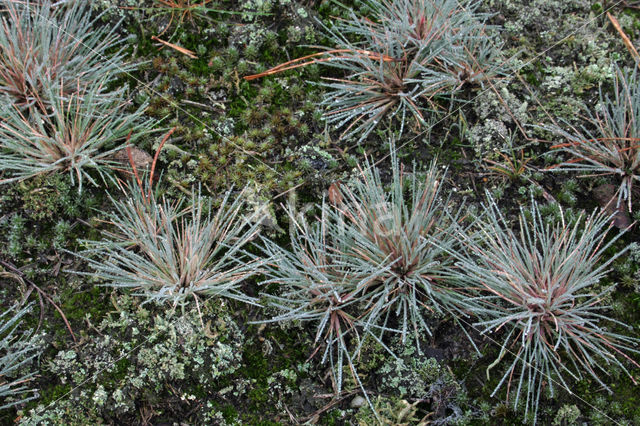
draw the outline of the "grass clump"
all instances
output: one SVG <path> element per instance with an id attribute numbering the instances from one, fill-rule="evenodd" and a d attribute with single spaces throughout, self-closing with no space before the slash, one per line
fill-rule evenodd
<path id="1" fill-rule="evenodd" d="M 148 130 L 149 123 L 142 121 L 143 107 L 131 112 L 121 111 L 127 105 L 120 100 L 124 95 L 124 90 L 120 89 L 110 93 L 107 99 L 102 93 L 105 82 L 94 85 L 82 87 L 78 81 L 77 92 L 66 96 L 63 87 L 51 88 L 43 98 L 38 95 L 36 105 L 23 110 L 14 105 L 5 105 L 0 111 L 0 151 L 2 155 L 0 162 L 0 171 L 10 175 L 0 180 L 4 183 L 27 179 L 32 177 L 57 171 L 68 171 L 73 184 L 81 191 L 84 179 L 97 186 L 96 181 L 88 171 L 96 171 L 103 181 L 111 174 L 112 154 L 123 147 L 123 142 L 135 131 L 134 140 Z"/>
<path id="2" fill-rule="evenodd" d="M 522 210 L 519 219 L 519 233 L 513 230 L 492 199 L 486 207 L 486 214 L 478 223 L 477 233 L 466 239 L 467 252 L 458 263 L 458 278 L 468 288 L 478 292 L 477 305 L 470 305 L 468 309 L 480 319 L 475 325 L 485 334 L 495 332 L 495 339 L 502 342 L 499 357 L 487 368 L 487 373 L 511 355 L 509 363 L 492 396 L 507 383 L 507 393 L 515 393 L 514 408 L 522 398 L 526 398 L 525 418 L 529 412 L 537 416 L 540 397 L 547 388 L 553 396 L 557 385 L 570 390 L 566 376 L 579 380 L 585 372 L 605 389 L 610 389 L 599 377 L 602 372 L 608 376 L 613 368 L 622 370 L 634 380 L 622 361 L 630 361 L 635 367 L 640 367 L 627 353 L 638 353 L 638 339 L 613 332 L 604 324 L 609 321 L 618 326 L 626 326 L 606 314 L 609 307 L 602 301 L 614 288 L 601 289 L 597 285 L 605 276 L 610 265 L 624 250 L 601 263 L 605 252 L 617 238 L 606 242 L 605 237 L 611 226 L 609 217 L 595 213 L 587 217 L 581 215 L 570 225 L 563 220 L 546 223 L 536 203 L 528 210 Z"/>
<path id="3" fill-rule="evenodd" d="M 22 369 L 40 353 L 30 337 L 31 333 L 17 335 L 16 331 L 21 319 L 30 308 L 30 305 L 20 308 L 19 305 L 15 305 L 0 314 L 0 411 L 36 398 L 38 393 L 28 385 L 34 378 L 35 372 L 25 374 L 21 373 Z"/>
<path id="4" fill-rule="evenodd" d="M 172 202 L 157 199 L 153 193 L 145 191 L 138 186 L 134 185 L 123 200 L 112 199 L 114 210 L 109 216 L 108 222 L 113 230 L 104 232 L 104 239 L 100 241 L 84 241 L 88 248 L 79 255 L 88 262 L 93 271 L 89 274 L 109 286 L 133 289 L 148 300 L 169 301 L 179 303 L 190 297 L 197 299 L 197 294 L 226 297 L 254 304 L 253 299 L 240 292 L 241 283 L 260 271 L 260 262 L 248 260 L 243 251 L 243 247 L 257 236 L 260 222 L 253 217 L 243 217 L 243 193 L 230 203 L 230 193 L 226 194 L 216 212 L 211 212 L 211 205 L 198 193 L 193 193 L 190 200 L 186 202 L 182 199 Z"/>
<path id="5" fill-rule="evenodd" d="M 476 12 L 479 1 L 437 0 L 372 0 L 367 2 L 373 13 L 371 17 L 361 17 L 351 11 L 349 18 L 335 21 L 332 28 L 326 31 L 334 47 L 326 48 L 325 57 L 317 61 L 344 72 L 346 77 L 328 78 L 320 84 L 328 89 L 322 104 L 328 109 L 324 116 L 328 122 L 344 129 L 342 137 L 358 136 L 361 141 L 374 129 L 383 118 L 389 119 L 398 116 L 401 133 L 408 116 L 413 117 L 419 127 L 426 124 L 425 112 L 436 112 L 442 109 L 436 100 L 449 95 L 455 100 L 455 93 L 466 85 L 480 83 L 504 73 L 506 66 L 496 58 L 500 42 L 488 33 L 489 29 L 485 22 L 489 15 Z"/>
<path id="6" fill-rule="evenodd" d="M 35 106 L 39 100 L 46 99 L 50 90 L 60 90 L 63 97 L 69 96 L 88 86 L 101 82 L 107 76 L 113 76 L 132 70 L 136 66 L 124 64 L 124 54 L 122 49 L 112 52 L 118 45 L 117 25 L 112 27 L 94 25 L 100 17 L 91 18 L 90 3 L 81 1 L 57 2 L 55 6 L 49 0 L 41 1 L 15 1 L 5 0 L 1 2 L 4 9 L 0 26 L 0 92 L 8 95 L 14 104 L 20 107 Z M 108 96 L 105 89 L 98 94 Z"/>
<path id="7" fill-rule="evenodd" d="M 587 111 L 586 126 L 575 127 L 565 130 L 559 126 L 550 126 L 549 129 L 567 141 L 552 147 L 568 154 L 571 158 L 552 169 L 558 171 L 566 170 L 580 172 L 584 177 L 605 176 L 616 176 L 620 181 L 617 193 L 617 207 L 623 200 L 627 201 L 628 211 L 632 209 L 633 182 L 640 181 L 640 84 L 636 67 L 633 71 L 616 68 L 613 98 L 605 94 L 600 87 L 599 101 L 595 111 Z"/>
<path id="8" fill-rule="evenodd" d="M 333 368 L 336 390 L 341 390 L 343 365 L 348 364 L 358 382 L 352 359 L 358 356 L 365 337 L 370 336 L 393 354 L 385 342 L 385 334 L 400 335 L 403 345 L 409 333 L 414 333 L 418 342 L 423 333 L 432 334 L 426 318 L 458 311 L 463 303 L 451 285 L 447 271 L 454 265 L 447 251 L 456 249 L 454 231 L 459 217 L 450 213 L 449 199 L 439 192 L 443 177 L 434 161 L 422 182 L 415 174 L 407 183 L 397 160 L 393 154 L 393 173 L 389 191 L 385 190 L 379 171 L 369 166 L 351 186 L 335 185 L 330 189 L 330 199 L 319 206 L 320 214 L 311 225 L 299 214 L 289 210 L 291 247 L 286 249 L 271 241 L 265 239 L 264 250 L 271 260 L 267 268 L 267 283 L 279 283 L 279 294 L 267 296 L 270 304 L 282 312 L 270 321 L 294 320 L 316 322 L 315 340 L 318 345 L 314 353 L 322 349 L 322 363 L 329 361 Z"/>
<path id="9" fill-rule="evenodd" d="M 140 119 L 144 106 L 128 113 L 124 86 L 114 92 L 107 87 L 120 75 L 134 69 L 135 65 L 124 63 L 122 49 L 106 54 L 118 47 L 117 25 L 110 29 L 105 26 L 92 28 L 96 18 L 92 20 L 89 4 L 85 2 L 59 2 L 54 6 L 49 1 L 39 2 L 2 1 L 5 10 L 0 25 L 0 95 L 4 95 L 3 106 L 0 110 L 0 173 L 0 183 L 12 182 L 55 171 L 69 171 L 80 192 L 84 179 L 97 184 L 87 171 L 95 170 L 103 180 L 109 173 L 109 157 L 130 132 L 139 132 L 150 127 Z"/>

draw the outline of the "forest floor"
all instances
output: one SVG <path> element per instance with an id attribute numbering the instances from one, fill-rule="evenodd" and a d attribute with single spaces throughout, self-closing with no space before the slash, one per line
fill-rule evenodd
<path id="1" fill-rule="evenodd" d="M 405 168 L 423 174 L 433 159 L 449 170 L 442 189 L 471 210 L 482 207 L 489 193 L 510 222 L 535 199 L 548 221 L 566 220 L 601 207 L 602 191 L 617 183 L 615 175 L 583 179 L 574 172 L 550 172 L 548 168 L 567 159 L 551 147 L 565 141 L 541 127 L 556 122 L 581 126 L 585 109 L 596 107 L 600 94 L 613 91 L 614 65 L 634 67 L 633 59 L 607 11 L 637 47 L 640 39 L 640 3 L 628 1 L 560 0 L 482 0 L 479 10 L 488 13 L 502 43 L 501 54 L 513 63 L 509 73 L 484 85 L 471 85 L 457 94 L 463 102 L 443 103 L 445 110 L 422 125 L 409 119 L 400 135 L 397 116 L 360 141 L 325 123 L 320 103 L 328 89 L 319 84 L 327 77 L 340 77 L 340 71 L 316 63 L 248 81 L 242 78 L 314 52 L 329 42 L 323 27 L 350 10 L 367 14 L 360 1 L 300 0 L 213 0 L 195 8 L 190 0 L 96 0 L 91 4 L 96 14 L 104 12 L 96 25 L 115 26 L 126 47 L 127 60 L 141 64 L 118 80 L 135 107 L 147 103 L 144 116 L 154 121 L 154 131 L 135 140 L 136 148 L 154 156 L 168 130 L 175 129 L 160 151 L 156 166 L 158 193 L 170 200 L 191 196 L 193 187 L 217 204 L 230 189 L 232 198 L 244 187 L 248 205 L 268 212 L 260 231 L 284 245 L 288 243 L 286 204 L 299 211 L 322 202 L 332 184 L 359 178 L 365 157 L 389 178 L 391 139 Z M 120 189 L 86 184 L 80 194 L 68 173 L 55 173 L 3 185 L 0 200 L 0 306 L 7 308 L 20 300 L 34 302 L 20 327 L 35 331 L 40 355 L 22 369 L 38 373 L 28 386 L 38 390 L 35 399 L 0 412 L 1 424 L 317 424 L 420 424 L 515 424 L 523 421 L 524 406 L 513 407 L 504 388 L 491 395 L 503 374 L 490 367 L 501 351 L 501 343 L 466 324 L 479 354 L 449 318 L 432 318 L 432 335 L 420 335 L 422 352 L 394 337 L 385 342 L 398 356 L 389 356 L 376 342 L 366 341 L 356 365 L 359 377 L 375 409 L 375 416 L 349 372 L 338 394 L 328 362 L 322 363 L 320 351 L 314 355 L 316 327 L 308 322 L 265 322 L 278 311 L 213 296 L 174 309 L 170 303 L 145 302 L 132 291 L 109 287 L 89 273 L 90 264 L 73 254 L 84 249 L 84 241 L 101 239 Z M 538 424 L 640 424 L 640 391 L 624 373 L 613 367 L 601 380 L 614 391 L 610 393 L 589 376 L 541 395 Z M 640 338 L 640 234 L 636 224 L 608 249 L 611 256 L 629 245 L 630 249 L 614 261 L 599 288 L 617 283 L 615 291 L 607 295 L 608 316 L 632 327 L 615 331 Z M 273 290 L 258 275 L 243 284 L 243 290 L 255 298 Z M 627 222 L 640 219 L 637 202 Z"/>

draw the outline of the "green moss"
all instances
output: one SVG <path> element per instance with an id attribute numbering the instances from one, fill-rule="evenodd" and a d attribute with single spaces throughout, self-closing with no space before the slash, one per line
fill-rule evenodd
<path id="1" fill-rule="evenodd" d="M 113 386 L 117 386 L 118 383 L 124 380 L 129 372 L 129 368 L 133 366 L 129 359 L 123 358 L 115 363 L 112 371 L 107 374 L 106 373 L 100 383 L 106 387 Z"/>
<path id="2" fill-rule="evenodd" d="M 0 251 L 11 257 L 18 264 L 38 256 L 49 256 L 53 250 L 74 249 L 77 233 L 86 233 L 87 229 L 78 222 L 78 218 L 86 218 L 94 213 L 93 209 L 99 205 L 105 194 L 97 194 L 95 188 L 87 188 L 79 195 L 77 189 L 72 183 L 68 174 L 50 174 L 37 176 L 29 180 L 4 186 L 2 195 L 0 195 L 0 214 L 7 219 L 0 221 Z M 32 278 L 38 274 L 34 269 L 37 265 L 32 265 L 23 271 Z M 58 259 L 52 259 L 52 268 Z M 44 275 L 50 275 L 49 271 Z"/>
<path id="3" fill-rule="evenodd" d="M 91 287 L 85 290 L 79 290 L 68 287 L 59 295 L 62 302 L 60 306 L 67 319 L 71 321 L 80 321 L 88 316 L 93 321 L 100 321 L 111 308 L 107 297 L 111 292 L 111 290 L 103 287 Z M 56 310 L 56 316 L 61 319 L 58 312 Z"/>
<path id="4" fill-rule="evenodd" d="M 539 87 L 541 84 L 541 75 L 543 71 L 543 67 L 540 61 L 535 61 L 522 68 L 520 71 L 520 73 L 524 78 L 527 83 L 535 87 Z"/>
<path id="5" fill-rule="evenodd" d="M 40 391 L 40 398 L 35 402 L 30 403 L 28 406 L 34 406 L 37 404 L 44 406 L 47 406 L 53 402 L 65 396 L 70 392 L 72 388 L 71 384 L 54 384 L 53 386 L 42 388 Z"/>
<path id="6" fill-rule="evenodd" d="M 56 410 L 49 412 L 34 408 L 25 419 L 26 423 L 44 417 L 67 423 L 88 413 L 86 419 L 113 418 L 119 422 L 130 423 L 129 417 L 137 415 L 136 406 L 153 405 L 166 399 L 176 388 L 182 391 L 177 395 L 186 401 L 214 396 L 220 385 L 218 378 L 228 378 L 238 369 L 240 361 L 239 350 L 243 342 L 241 332 L 221 306 L 208 302 L 201 303 L 199 310 L 194 307 L 181 316 L 166 309 L 142 309 L 129 296 L 121 296 L 103 304 L 115 308 L 116 312 L 103 315 L 104 319 L 94 322 L 92 334 L 85 335 L 77 350 L 60 350 L 45 367 L 43 374 L 56 377 L 66 385 L 74 386 L 83 383 L 79 389 L 56 405 Z M 56 393 L 55 383 L 44 383 L 43 393 Z M 82 293 L 81 299 L 76 295 L 74 302 L 82 301 L 88 294 Z M 218 336 L 226 336 L 226 344 L 221 342 Z M 193 419 L 205 414 L 193 412 Z M 97 300 L 100 295 L 93 295 L 93 301 Z M 206 330 L 200 329 L 203 321 Z M 179 402 L 175 409 L 181 409 Z"/>
<path id="7" fill-rule="evenodd" d="M 220 410 L 222 413 L 226 421 L 231 422 L 237 419 L 238 415 L 238 413 L 236 409 L 233 405 L 229 404 L 224 404 L 221 408 Z"/>

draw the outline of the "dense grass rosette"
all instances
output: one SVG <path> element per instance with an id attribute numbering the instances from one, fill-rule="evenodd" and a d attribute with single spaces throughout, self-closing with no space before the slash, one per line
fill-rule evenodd
<path id="1" fill-rule="evenodd" d="M 14 406 L 31 400 L 37 397 L 36 391 L 30 388 L 29 383 L 33 380 L 35 373 L 21 373 L 21 369 L 35 358 L 40 353 L 37 347 L 33 342 L 32 333 L 18 334 L 18 327 L 22 318 L 30 309 L 30 305 L 22 307 L 15 305 L 0 313 L 0 410 Z"/>
<path id="2" fill-rule="evenodd" d="M 449 313 L 464 314 L 462 309 L 467 303 L 451 281 L 449 271 L 455 261 L 448 253 L 457 243 L 455 235 L 460 219 L 459 214 L 451 214 L 453 201 L 440 192 L 444 176 L 433 162 L 422 180 L 415 172 L 408 181 L 393 155 L 393 173 L 387 190 L 378 170 L 369 165 L 351 185 L 335 185 L 332 189 L 331 201 L 325 200 L 319 208 L 320 214 L 309 224 L 300 213 L 289 210 L 291 246 L 286 248 L 268 239 L 264 239 L 264 251 L 271 260 L 266 271 L 267 283 L 279 283 L 279 292 L 266 296 L 268 303 L 281 311 L 271 321 L 295 320 L 315 322 L 316 328 L 315 339 L 319 350 L 323 347 L 322 362 L 330 360 L 339 390 L 342 382 L 342 365 L 347 362 L 353 372 L 353 359 L 358 356 L 365 337 L 373 338 L 389 351 L 385 334 L 400 335 L 404 342 L 409 333 L 415 334 L 418 345 L 423 335 L 433 334 L 428 318 L 442 317 Z"/>
<path id="3" fill-rule="evenodd" d="M 477 223 L 477 232 L 466 239 L 466 253 L 458 263 L 458 279 L 477 294 L 476 304 L 469 305 L 470 311 L 480 319 L 475 325 L 482 332 L 501 342 L 501 352 L 486 373 L 501 362 L 509 362 L 493 394 L 507 383 L 507 394 L 515 392 L 515 407 L 522 396 L 526 396 L 525 417 L 531 410 L 536 416 L 540 398 L 546 387 L 553 396 L 557 385 L 570 390 L 566 376 L 579 380 L 586 372 L 604 388 L 610 389 L 600 378 L 600 374 L 609 375 L 612 367 L 619 368 L 633 378 L 625 366 L 624 361 L 640 367 L 627 353 L 638 353 L 638 340 L 612 331 L 609 326 L 628 327 L 607 315 L 608 307 L 604 300 L 613 287 L 603 287 L 598 283 L 606 277 L 607 269 L 624 250 L 611 257 L 604 254 L 618 238 L 605 239 L 611 227 L 610 218 L 602 214 L 582 215 L 572 225 L 562 221 L 549 224 L 543 218 L 537 205 L 521 211 L 518 230 L 514 231 L 493 200 L 486 205 L 486 213 Z"/>
<path id="4" fill-rule="evenodd" d="M 93 171 L 103 180 L 110 177 L 114 163 L 111 158 L 114 153 L 125 146 L 125 141 L 133 142 L 142 135 L 149 132 L 150 122 L 142 118 L 146 104 L 132 111 L 125 111 L 128 105 L 122 101 L 125 89 L 113 90 L 107 98 L 102 92 L 105 81 L 88 86 L 78 86 L 76 93 L 66 96 L 63 87 L 50 88 L 42 97 L 38 96 L 36 104 L 27 108 L 20 108 L 16 105 L 4 104 L 0 110 L 0 171 L 5 173 L 0 183 L 12 182 L 55 171 L 68 171 L 80 191 L 85 180 L 97 186 L 97 182 L 89 171 Z"/>
<path id="5" fill-rule="evenodd" d="M 241 292 L 241 286 L 246 280 L 260 272 L 262 261 L 250 258 L 243 250 L 247 244 L 257 236 L 260 224 L 259 218 L 246 214 L 242 192 L 232 201 L 228 192 L 215 212 L 199 193 L 194 193 L 189 201 L 179 200 L 172 203 L 164 199 L 157 200 L 154 193 L 143 191 L 136 185 L 122 200 L 112 199 L 114 209 L 107 220 L 112 229 L 104 232 L 104 238 L 99 241 L 83 241 L 88 248 L 78 255 L 88 262 L 92 270 L 83 274 L 90 275 L 105 285 L 131 289 L 147 300 L 168 301 L 178 305 L 190 298 L 197 300 L 197 295 L 226 297 L 248 303 L 255 303 L 254 299 Z"/>
<path id="6" fill-rule="evenodd" d="M 358 136 L 361 141 L 383 120 L 398 116 L 401 133 L 409 116 L 414 118 L 418 126 L 426 125 L 425 111 L 436 112 L 442 108 L 436 101 L 447 96 L 455 100 L 455 93 L 468 84 L 481 84 L 486 80 L 505 74 L 508 68 L 504 60 L 498 58 L 501 43 L 486 24 L 487 14 L 475 12 L 480 4 L 476 1 L 440 0 L 374 0 L 367 2 L 373 12 L 371 17 L 361 17 L 351 11 L 348 19 L 336 20 L 326 32 L 333 46 L 325 48 L 327 57 L 316 61 L 340 70 L 346 74 L 340 78 L 327 78 L 320 84 L 327 88 L 323 104 L 327 109 L 325 117 L 328 122 L 344 129 L 342 137 Z"/>
<path id="7" fill-rule="evenodd" d="M 119 26 L 95 25 L 101 16 L 92 17 L 90 2 L 81 1 L 59 2 L 54 7 L 50 1 L 20 1 L 4 0 L 0 2 L 3 8 L 0 24 L 0 93 L 8 94 L 12 102 L 20 107 L 32 106 L 42 100 L 46 101 L 48 92 L 52 90 L 61 90 L 63 96 L 69 96 L 86 87 L 135 69 L 135 64 L 124 64 L 124 53 L 116 31 Z M 99 92 L 98 101 L 103 95 L 108 97 L 107 90 Z"/>
<path id="8" fill-rule="evenodd" d="M 640 181 L 640 82 L 636 67 L 632 71 L 615 68 L 613 97 L 604 93 L 601 86 L 599 94 L 599 101 L 594 111 L 587 111 L 586 126 L 570 127 L 568 131 L 559 126 L 551 126 L 547 128 L 567 141 L 552 147 L 568 154 L 570 159 L 550 169 L 558 171 L 578 171 L 583 177 L 604 176 L 616 176 L 620 183 L 617 191 L 617 205 L 619 206 L 623 200 L 627 202 L 628 210 L 632 210 L 633 183 Z"/>

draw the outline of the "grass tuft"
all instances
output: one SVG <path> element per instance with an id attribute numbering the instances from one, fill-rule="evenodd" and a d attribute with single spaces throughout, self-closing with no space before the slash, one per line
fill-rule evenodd
<path id="1" fill-rule="evenodd" d="M 353 360 L 358 357 L 364 338 L 369 335 L 393 355 L 386 343 L 385 334 L 399 335 L 405 343 L 408 333 L 414 333 L 418 344 L 423 333 L 433 334 L 426 319 L 455 311 L 462 314 L 461 306 L 465 304 L 449 279 L 449 268 L 453 267 L 453 259 L 447 252 L 455 249 L 456 239 L 454 234 L 460 217 L 450 213 L 450 200 L 440 192 L 443 176 L 433 162 L 422 181 L 414 174 L 408 182 L 393 154 L 393 173 L 389 191 L 385 190 L 379 171 L 368 166 L 352 186 L 334 184 L 329 192 L 329 200 L 322 203 L 319 216 L 308 224 L 303 215 L 289 210 L 291 247 L 287 250 L 269 239 L 264 239 L 264 251 L 270 259 L 266 274 L 268 283 L 280 284 L 280 292 L 266 297 L 270 304 L 280 310 L 280 314 L 269 321 L 276 322 L 288 320 L 316 322 L 316 352 L 323 348 L 322 363 L 329 361 L 332 367 L 337 391 L 341 389 L 343 365 L 348 364 L 357 383 Z"/>
<path id="2" fill-rule="evenodd" d="M 628 210 L 632 211 L 632 199 L 634 182 L 640 181 L 640 81 L 638 77 L 638 70 L 634 67 L 633 71 L 616 68 L 613 98 L 605 94 L 600 87 L 599 100 L 595 112 L 588 111 L 587 126 L 565 130 L 558 126 L 551 126 L 547 128 L 567 141 L 552 147 L 571 155 L 569 160 L 551 169 L 557 171 L 578 171 L 583 177 L 606 176 L 616 176 L 620 182 L 617 192 L 617 206 L 627 200 Z"/>
<path id="3" fill-rule="evenodd" d="M 611 227 L 610 218 L 600 213 L 579 217 L 574 224 L 565 224 L 564 220 L 551 224 L 546 224 L 536 203 L 528 210 L 521 210 L 518 233 L 513 230 L 494 202 L 489 200 L 484 217 L 477 222 L 477 232 L 466 240 L 467 253 L 458 263 L 458 279 L 476 294 L 476 303 L 469 305 L 470 311 L 480 319 L 475 325 L 480 328 L 483 334 L 494 333 L 495 339 L 502 341 L 500 354 L 486 372 L 510 358 L 503 375 L 493 392 L 493 396 L 506 384 L 508 394 L 515 393 L 514 408 L 522 398 L 526 398 L 525 418 L 530 411 L 537 415 L 540 398 L 546 387 L 553 396 L 557 385 L 571 390 L 565 378 L 581 379 L 585 372 L 604 388 L 609 389 L 599 376 L 611 374 L 612 367 L 619 368 L 633 378 L 623 363 L 628 361 L 636 367 L 640 367 L 627 353 L 640 353 L 636 347 L 640 340 L 612 332 L 606 324 L 628 327 L 607 315 L 608 307 L 603 301 L 613 287 L 602 290 L 597 285 L 605 276 L 610 265 L 624 250 L 602 262 L 605 252 L 617 238 L 606 240 L 606 236 Z"/>
<path id="4" fill-rule="evenodd" d="M 145 105 L 131 112 L 122 111 L 127 105 L 120 100 L 124 95 L 124 88 L 111 92 L 107 99 L 102 93 L 105 82 L 97 84 L 83 87 L 78 83 L 77 92 L 65 96 L 63 86 L 49 89 L 42 99 L 39 95 L 32 106 L 22 110 L 19 106 L 5 104 L 0 110 L 0 153 L 0 170 L 8 175 L 0 183 L 13 182 L 56 171 L 68 171 L 81 192 L 84 179 L 97 186 L 98 184 L 88 171 L 95 170 L 103 181 L 111 174 L 112 154 L 123 147 L 128 135 L 132 134 L 134 140 L 149 130 L 149 122 L 141 119 Z"/>
<path id="5" fill-rule="evenodd" d="M 465 86 L 478 84 L 503 74 L 508 68 L 497 57 L 500 42 L 489 33 L 490 29 L 485 23 L 488 15 L 475 12 L 480 2 L 451 0 L 372 0 L 367 2 L 374 13 L 371 17 L 360 17 L 351 10 L 349 19 L 337 20 L 327 34 L 335 47 L 326 48 L 325 57 L 316 61 L 346 73 L 344 78 L 327 78 L 320 84 L 328 89 L 322 104 L 328 109 L 324 116 L 328 122 L 344 129 L 342 137 L 358 136 L 361 141 L 384 119 L 398 117 L 401 133 L 409 116 L 420 126 L 426 125 L 426 113 L 438 112 L 443 108 L 438 99 L 448 97 L 455 100 L 455 93 Z"/>
<path id="6" fill-rule="evenodd" d="M 22 369 L 38 355 L 38 351 L 30 338 L 25 333 L 21 336 L 16 335 L 18 324 L 30 308 L 30 304 L 21 308 L 16 304 L 0 314 L 0 411 L 36 398 L 38 393 L 27 385 L 33 380 L 34 373 L 21 374 Z"/>
<path id="7" fill-rule="evenodd" d="M 122 48 L 112 52 L 120 43 L 116 33 L 117 25 L 112 27 L 94 25 L 100 17 L 91 18 L 90 2 L 75 1 L 69 2 L 58 2 L 54 7 L 49 0 L 41 1 L 14 1 L 6 0 L 1 2 L 4 9 L 0 23 L 0 92 L 9 96 L 14 104 L 22 108 L 35 105 L 38 101 L 45 100 L 51 90 L 60 91 L 63 96 L 69 96 L 88 86 L 102 82 L 105 76 L 115 76 L 134 69 L 135 65 L 123 63 L 124 54 Z M 98 94 L 109 97 L 106 90 Z"/>
<path id="8" fill-rule="evenodd" d="M 254 217 L 244 217 L 243 193 L 238 194 L 234 201 L 230 202 L 230 192 L 226 195 L 217 211 L 210 213 L 211 205 L 198 193 L 193 193 L 189 201 L 180 200 L 171 203 L 166 200 L 158 200 L 152 192 L 143 192 L 139 186 L 133 184 L 123 200 L 112 199 L 114 212 L 108 217 L 112 230 L 104 232 L 104 239 L 100 241 L 84 241 L 88 249 L 77 255 L 89 262 L 93 272 L 84 274 L 93 276 L 105 285 L 132 289 L 147 300 L 168 301 L 178 304 L 192 297 L 197 301 L 197 295 L 220 296 L 238 300 L 248 303 L 255 303 L 254 299 L 242 293 L 240 286 L 249 278 L 260 272 L 261 261 L 250 261 L 242 249 L 258 235 L 260 222 Z"/>

